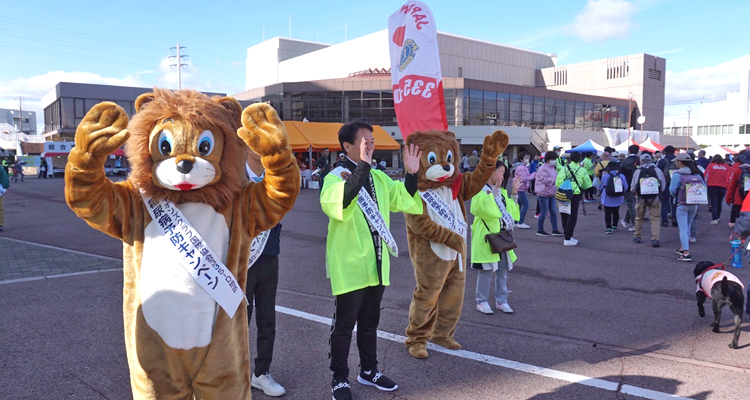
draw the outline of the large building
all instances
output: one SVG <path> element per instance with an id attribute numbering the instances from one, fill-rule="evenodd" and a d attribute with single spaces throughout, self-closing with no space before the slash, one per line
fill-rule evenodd
<path id="1" fill-rule="evenodd" d="M 509 130 L 512 145 L 532 146 L 541 152 L 549 143 L 548 130 L 559 130 L 559 141 L 575 146 L 590 138 L 604 145 L 609 144 L 603 128 L 628 129 L 628 118 L 636 129 L 661 132 L 663 125 L 666 59 L 643 54 L 563 66 L 559 66 L 554 55 L 438 32 L 438 41 L 448 123 L 463 145 L 478 145 L 493 126 L 516 127 Z M 387 29 L 335 45 L 328 45 L 291 39 L 274 38 L 249 48 L 247 52 L 246 75 L 246 91 L 233 96 L 241 100 L 271 103 L 285 120 L 324 122 L 347 122 L 358 119 L 381 125 L 399 139 L 391 86 Z M 636 127 L 635 122 L 639 115 L 647 115 L 645 124 Z"/>
<path id="2" fill-rule="evenodd" d="M 32 111 L 16 109 L 0 109 L 0 154 L 6 155 L 13 154 L 23 154 L 27 151 L 33 151 L 36 145 L 31 145 L 26 143 L 40 143 L 44 140 L 37 133 L 37 125 L 36 112 Z"/>
<path id="3" fill-rule="evenodd" d="M 739 92 L 733 92 L 727 93 L 726 99 L 718 102 L 704 103 L 694 109 L 691 106 L 689 112 L 687 106 L 682 115 L 666 117 L 664 125 L 664 135 L 679 136 L 683 137 L 689 134 L 697 143 L 703 146 L 717 145 L 737 149 L 745 148 L 750 145 L 750 70 L 741 71 Z"/>
<path id="4" fill-rule="evenodd" d="M 44 136 L 57 140 L 64 140 L 73 141 L 76 128 L 88 111 L 95 105 L 104 101 L 114 102 L 122 107 L 130 118 L 135 113 L 134 104 L 135 100 L 139 95 L 150 92 L 152 88 L 130 87 L 91 84 L 60 82 L 46 94 L 42 97 L 42 106 L 44 110 L 44 117 L 45 123 Z M 210 96 L 217 95 L 224 96 L 224 93 L 205 93 Z"/>

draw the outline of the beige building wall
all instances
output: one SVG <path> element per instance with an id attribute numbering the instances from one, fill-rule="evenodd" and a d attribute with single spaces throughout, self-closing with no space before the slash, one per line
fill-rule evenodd
<path id="1" fill-rule="evenodd" d="M 666 59 L 644 54 L 631 55 L 563 66 L 559 66 L 541 69 L 537 75 L 537 85 L 553 90 L 627 99 L 629 92 L 633 94 L 633 107 L 635 111 L 631 113 L 635 129 L 641 129 L 634 121 L 640 115 L 646 116 L 646 122 L 642 128 L 644 130 L 663 131 L 666 67 Z"/>

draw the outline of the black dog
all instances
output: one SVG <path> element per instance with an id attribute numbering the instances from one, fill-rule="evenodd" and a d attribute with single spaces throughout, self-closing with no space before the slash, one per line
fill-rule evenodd
<path id="1" fill-rule="evenodd" d="M 696 279 L 697 289 L 696 295 L 699 313 L 700 317 L 705 317 L 705 312 L 703 304 L 707 298 L 713 299 L 713 307 L 714 321 L 711 326 L 713 327 L 713 332 L 718 333 L 721 316 L 721 310 L 725 305 L 729 305 L 734 317 L 735 326 L 734 331 L 734 337 L 729 347 L 735 350 L 738 346 L 738 341 L 740 334 L 740 325 L 742 320 L 744 299 L 743 287 L 738 278 L 732 274 L 722 270 L 723 265 L 705 261 L 697 264 L 694 270 L 694 275 Z"/>

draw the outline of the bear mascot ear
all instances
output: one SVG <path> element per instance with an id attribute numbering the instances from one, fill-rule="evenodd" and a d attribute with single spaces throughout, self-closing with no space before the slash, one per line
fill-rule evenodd
<path id="1" fill-rule="evenodd" d="M 455 140 L 456 138 L 456 136 L 454 132 L 448 131 L 444 131 L 444 134 L 450 138 Z"/>
<path id="2" fill-rule="evenodd" d="M 155 97 L 153 93 L 145 93 L 141 95 L 136 98 L 135 103 L 135 107 L 136 113 L 140 112 L 147 104 L 155 99 Z"/>
<path id="3" fill-rule="evenodd" d="M 241 120 L 242 111 L 242 106 L 237 100 L 232 97 L 215 97 L 211 99 L 232 113 L 233 120 L 237 121 Z"/>

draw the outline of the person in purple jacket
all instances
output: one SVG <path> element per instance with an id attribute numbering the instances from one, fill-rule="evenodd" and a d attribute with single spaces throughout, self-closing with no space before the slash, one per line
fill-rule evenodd
<path id="1" fill-rule="evenodd" d="M 624 202 L 624 195 L 628 189 L 628 183 L 626 177 L 622 174 L 618 172 L 619 164 L 615 160 L 611 160 L 607 166 L 603 174 L 598 188 L 601 192 L 601 203 L 604 208 L 605 214 L 606 234 L 611 234 L 617 230 L 617 223 L 619 220 L 619 208 Z M 608 183 L 610 187 L 608 191 L 607 187 Z"/>
<path id="2" fill-rule="evenodd" d="M 556 188 L 555 183 L 557 175 L 556 167 L 558 159 L 558 155 L 555 151 L 550 151 L 545 154 L 545 163 L 540 164 L 536 173 L 535 182 L 538 203 L 540 210 L 538 221 L 538 227 L 537 236 L 551 236 L 544 229 L 544 222 L 547 215 L 549 215 L 552 228 L 552 236 L 561 236 L 564 234 L 558 230 L 557 219 L 557 207 L 555 198 Z"/>
<path id="3" fill-rule="evenodd" d="M 529 182 L 534 179 L 536 174 L 529 172 L 530 156 L 527 152 L 521 152 L 517 158 L 523 162 L 516 167 L 514 180 L 518 182 L 518 203 L 520 207 L 520 218 L 518 222 L 517 228 L 526 229 L 532 228 L 529 225 L 525 224 L 525 215 L 529 208 L 529 203 L 527 195 L 527 191 L 529 188 Z"/>

